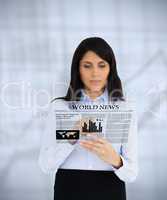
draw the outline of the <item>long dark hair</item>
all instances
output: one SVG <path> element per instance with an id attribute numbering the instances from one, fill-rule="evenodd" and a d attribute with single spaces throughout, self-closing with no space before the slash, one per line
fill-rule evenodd
<path id="1" fill-rule="evenodd" d="M 67 101 L 79 101 L 81 97 L 81 91 L 84 87 L 83 83 L 81 80 L 79 72 L 79 65 L 80 61 L 84 55 L 87 51 L 92 51 L 98 55 L 100 57 L 109 63 L 110 69 L 110 71 L 108 77 L 107 88 L 110 99 L 111 100 L 115 101 L 120 100 L 124 100 L 122 86 L 122 84 L 117 72 L 117 69 L 115 56 L 113 51 L 109 44 L 103 39 L 99 37 L 91 37 L 83 40 L 76 49 L 73 56 L 72 60 L 71 69 L 71 78 L 69 87 L 67 91 L 66 96 L 62 97 L 55 98 L 50 102 L 52 102 L 57 99 L 63 99 Z"/>

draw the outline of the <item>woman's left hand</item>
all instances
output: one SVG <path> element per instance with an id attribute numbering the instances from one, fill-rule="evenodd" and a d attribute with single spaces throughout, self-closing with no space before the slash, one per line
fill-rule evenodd
<path id="1" fill-rule="evenodd" d="M 99 158 L 103 160 L 109 164 L 111 164 L 113 167 L 118 168 L 122 166 L 123 165 L 122 160 L 118 153 L 117 153 L 109 142 L 105 139 L 96 135 L 95 139 L 91 140 L 84 140 L 80 141 L 81 146 L 96 154 Z M 89 136 L 90 136 L 93 134 L 91 133 Z M 95 135 L 94 132 L 93 135 Z"/>

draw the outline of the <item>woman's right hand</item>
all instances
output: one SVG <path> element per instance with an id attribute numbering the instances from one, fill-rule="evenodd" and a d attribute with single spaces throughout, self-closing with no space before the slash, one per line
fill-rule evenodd
<path id="1" fill-rule="evenodd" d="M 87 132 L 83 132 L 82 130 L 82 126 L 84 125 L 84 123 L 88 124 L 89 118 L 82 118 L 82 119 L 77 121 L 73 127 L 72 129 L 75 130 L 79 130 L 80 135 L 79 136 L 80 140 L 82 137 L 88 136 L 86 135 L 90 133 Z M 72 139 L 68 140 L 71 144 L 75 144 L 78 140 L 79 139 Z"/>

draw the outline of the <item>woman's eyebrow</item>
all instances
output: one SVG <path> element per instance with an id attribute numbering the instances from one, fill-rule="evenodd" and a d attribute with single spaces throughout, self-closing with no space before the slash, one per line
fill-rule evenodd
<path id="1" fill-rule="evenodd" d="M 105 65 L 106 62 L 102 60 L 102 61 L 97 62 L 99 63 L 104 63 Z"/>
<path id="2" fill-rule="evenodd" d="M 92 64 L 92 62 L 90 61 L 82 61 L 80 62 L 85 63 Z"/>
<path id="3" fill-rule="evenodd" d="M 83 63 L 87 63 L 92 64 L 92 62 L 90 61 L 80 61 Z M 106 62 L 102 60 L 97 63 L 104 63 Z"/>

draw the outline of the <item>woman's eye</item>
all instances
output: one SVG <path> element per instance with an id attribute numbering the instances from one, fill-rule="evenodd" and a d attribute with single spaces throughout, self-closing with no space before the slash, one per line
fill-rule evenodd
<path id="1" fill-rule="evenodd" d="M 92 66 L 90 65 L 84 65 L 85 68 L 90 68 Z"/>
<path id="2" fill-rule="evenodd" d="M 105 66 L 105 64 L 103 64 L 99 65 L 100 68 L 104 68 Z"/>

